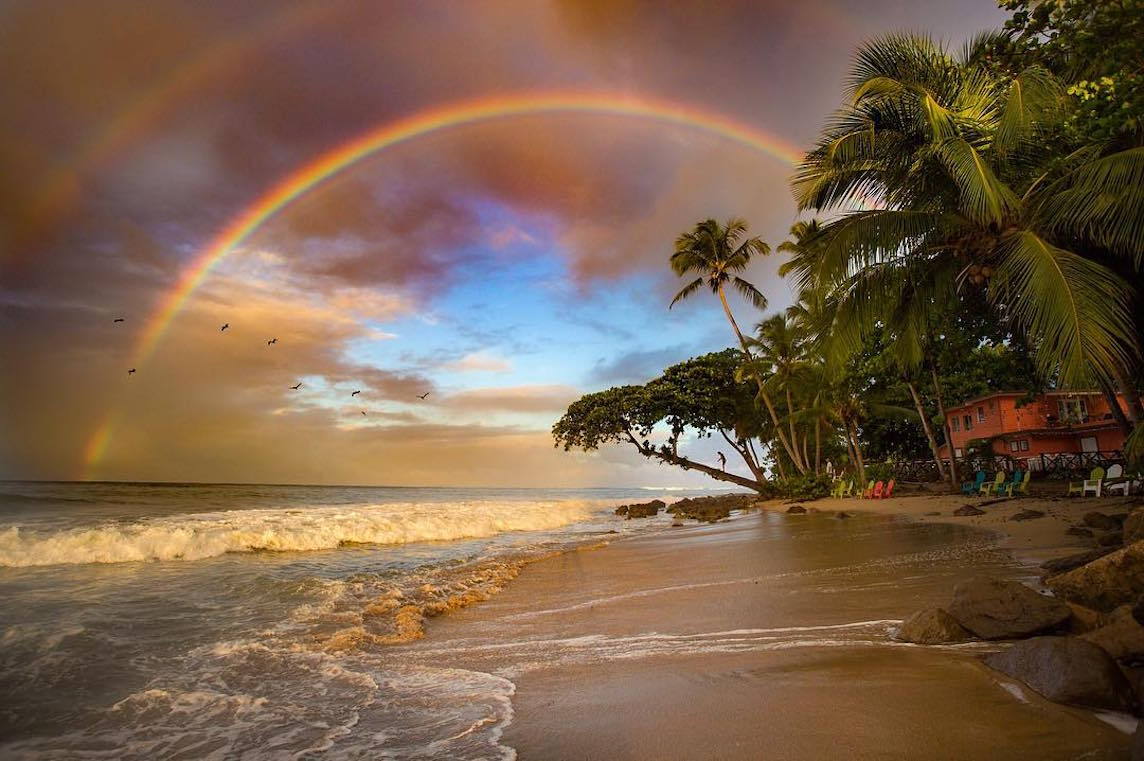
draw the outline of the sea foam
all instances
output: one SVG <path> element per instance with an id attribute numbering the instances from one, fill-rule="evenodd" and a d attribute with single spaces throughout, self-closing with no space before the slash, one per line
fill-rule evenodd
<path id="1" fill-rule="evenodd" d="M 305 551 L 333 549 L 346 544 L 401 544 L 489 537 L 505 532 L 550 530 L 589 519 L 607 505 L 595 500 L 553 500 L 549 501 L 485 501 L 337 506 L 327 506 L 304 509 L 258 509 L 181 515 L 50 531 L 29 530 L 14 526 L 0 531 L 0 566 L 11 567 L 166 560 L 197 560 L 230 552 L 263 551 Z"/>

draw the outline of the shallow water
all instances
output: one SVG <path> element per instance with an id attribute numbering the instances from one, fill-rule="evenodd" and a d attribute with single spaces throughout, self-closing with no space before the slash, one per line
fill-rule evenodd
<path id="1" fill-rule="evenodd" d="M 359 752 L 413 758 L 420 750 L 462 758 L 484 758 L 497 726 L 487 718 L 506 714 L 511 684 L 498 677 L 431 664 L 409 665 L 389 645 L 421 636 L 426 618 L 494 595 L 528 561 L 584 543 L 663 526 L 665 519 L 625 522 L 610 515 L 614 504 L 664 495 L 650 490 L 479 490 L 277 486 L 2 483 L 0 487 L 0 715 L 0 754 L 7 758 L 283 758 L 322 753 L 324 758 L 353 758 Z"/>

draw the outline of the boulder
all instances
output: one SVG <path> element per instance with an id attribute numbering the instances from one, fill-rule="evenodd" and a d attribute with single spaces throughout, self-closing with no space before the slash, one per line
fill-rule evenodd
<path id="1" fill-rule="evenodd" d="M 1136 602 L 1144 591 L 1144 540 L 1105 555 L 1073 570 L 1050 577 L 1046 583 L 1058 597 L 1075 602 L 1100 611 L 1108 612 L 1123 604 Z"/>
<path id="2" fill-rule="evenodd" d="M 1122 546 L 1122 535 L 1118 532 L 1108 532 L 1100 534 L 1097 538 L 1097 545 L 1101 547 L 1116 548 Z"/>
<path id="3" fill-rule="evenodd" d="M 1048 575 L 1063 573 L 1085 565 L 1110 553 L 1112 549 L 1099 548 L 1043 562 L 1040 567 L 1048 572 Z"/>
<path id="4" fill-rule="evenodd" d="M 1025 637 L 1061 627 L 1070 617 L 1072 612 L 1063 601 L 1042 595 L 1028 587 L 1014 581 L 977 577 L 956 586 L 948 611 L 962 626 L 980 638 L 993 640 Z"/>
<path id="5" fill-rule="evenodd" d="M 836 516 L 837 518 L 842 519 L 847 519 L 851 517 L 849 514 L 843 511 L 839 511 Z"/>
<path id="6" fill-rule="evenodd" d="M 1037 637 L 1017 644 L 1005 651 L 986 656 L 983 661 L 990 667 L 1021 681 L 1046 698 L 1055 702 L 1092 708 L 1129 712 L 1134 708 L 1134 700 L 1131 686 L 1112 658 L 1101 648 L 1080 638 L 1068 637 Z"/>
<path id="7" fill-rule="evenodd" d="M 682 499 L 672 504 L 666 511 L 680 519 L 691 518 L 702 521 L 712 522 L 729 517 L 731 510 L 749 509 L 758 501 L 756 496 L 744 494 L 723 495 Z"/>
<path id="8" fill-rule="evenodd" d="M 1104 531 L 1117 530 L 1120 528 L 1119 522 L 1111 516 L 1095 511 L 1084 514 L 1082 521 L 1084 525 L 1090 528 Z"/>
<path id="9" fill-rule="evenodd" d="M 616 508 L 614 514 L 625 516 L 629 519 L 636 518 L 652 517 L 658 514 L 658 512 L 667 506 L 662 500 L 653 500 L 646 503 L 641 503 L 621 506 Z"/>
<path id="10" fill-rule="evenodd" d="M 1118 659 L 1135 659 L 1144 654 L 1144 629 L 1133 616 L 1131 605 L 1123 605 L 1105 617 L 1103 626 L 1080 636 L 1080 638 L 1093 643 L 1105 650 L 1112 657 Z"/>
<path id="11" fill-rule="evenodd" d="M 1025 509 L 1013 515 L 1011 519 L 1015 521 L 1021 521 L 1037 519 L 1045 516 L 1045 512 L 1031 509 Z"/>
<path id="12" fill-rule="evenodd" d="M 1094 535 L 1091 529 L 1079 526 L 1072 526 L 1066 530 L 1066 534 L 1076 536 L 1091 537 Z"/>
<path id="13" fill-rule="evenodd" d="M 967 504 L 953 511 L 953 515 L 958 516 L 972 516 L 983 515 L 985 512 L 971 505 Z"/>
<path id="14" fill-rule="evenodd" d="M 1102 624 L 1102 615 L 1096 611 L 1074 603 L 1065 603 L 1070 607 L 1071 615 L 1067 625 L 1067 631 L 1071 634 L 1084 634 L 1098 629 Z"/>
<path id="15" fill-rule="evenodd" d="M 1123 541 L 1126 545 L 1137 541 L 1144 540 L 1144 508 L 1134 510 L 1130 513 L 1123 524 Z"/>
<path id="16" fill-rule="evenodd" d="M 800 505 L 793 505 L 785 511 L 789 514 L 806 514 L 807 510 L 804 506 Z"/>
<path id="17" fill-rule="evenodd" d="M 895 638 L 901 641 L 927 645 L 960 642 L 972 639 L 973 635 L 963 627 L 945 610 L 938 608 L 931 608 L 918 611 L 904 621 Z"/>

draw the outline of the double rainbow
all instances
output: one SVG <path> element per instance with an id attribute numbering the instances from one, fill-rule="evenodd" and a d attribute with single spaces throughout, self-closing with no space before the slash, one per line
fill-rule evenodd
<path id="1" fill-rule="evenodd" d="M 175 286 L 160 301 L 158 307 L 148 319 L 133 352 L 131 366 L 142 367 L 155 351 L 175 317 L 217 264 L 291 203 L 339 173 L 389 147 L 450 128 L 519 116 L 567 113 L 611 115 L 647 119 L 708 132 L 753 149 L 791 166 L 803 157 L 802 150 L 775 135 L 715 113 L 673 101 L 608 94 L 567 92 L 547 92 L 492 96 L 447 104 L 380 125 L 312 160 L 285 176 L 223 227 L 184 272 Z M 101 459 L 112 436 L 117 415 L 113 410 L 88 441 L 84 457 L 84 476 L 89 476 Z"/>

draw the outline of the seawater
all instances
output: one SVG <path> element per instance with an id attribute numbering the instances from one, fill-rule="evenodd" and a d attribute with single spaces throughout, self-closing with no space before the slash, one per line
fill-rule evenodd
<path id="1" fill-rule="evenodd" d="M 512 753 L 497 741 L 511 717 L 512 682 L 493 674 L 404 659 L 392 645 L 422 637 L 424 619 L 495 595 L 529 561 L 583 544 L 662 527 L 667 518 L 628 522 L 611 515 L 616 504 L 659 497 L 670 501 L 693 492 L 650 488 L 565 490 L 0 482 L 0 757 L 17 759 L 506 758 Z"/>

